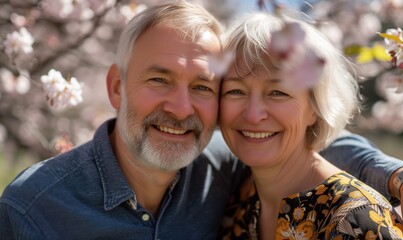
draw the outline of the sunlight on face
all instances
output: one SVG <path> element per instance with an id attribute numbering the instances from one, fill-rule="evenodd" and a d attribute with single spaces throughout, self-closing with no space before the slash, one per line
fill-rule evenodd
<path id="1" fill-rule="evenodd" d="M 299 90 L 287 87 L 282 83 L 282 79 L 277 78 L 280 74 L 273 73 L 269 74 L 265 68 L 261 67 L 256 68 L 253 73 L 239 76 L 236 70 L 232 67 L 224 79 L 222 85 L 220 107 L 220 126 L 224 137 L 227 143 L 235 155 L 248 165 L 253 166 L 267 166 L 275 163 L 280 160 L 300 153 L 307 150 L 306 137 L 305 135 L 307 127 L 313 124 L 316 120 L 316 116 L 310 104 L 309 90 Z"/>
<path id="2" fill-rule="evenodd" d="M 122 88 L 121 101 L 118 117 L 118 122 L 120 135 L 126 146 L 130 151 L 134 161 L 162 170 L 177 170 L 191 163 L 201 152 L 210 140 L 216 125 L 218 109 L 219 79 L 209 70 L 207 60 L 209 55 L 219 53 L 221 48 L 217 36 L 208 31 L 196 42 L 180 36 L 174 30 L 161 26 L 150 29 L 138 38 L 133 48 L 133 55 L 129 63 L 126 80 Z M 161 36 L 164 36 L 164 41 L 161 41 Z"/>

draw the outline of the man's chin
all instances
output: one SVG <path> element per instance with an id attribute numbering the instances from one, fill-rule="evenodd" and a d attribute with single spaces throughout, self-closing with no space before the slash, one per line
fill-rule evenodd
<path id="1" fill-rule="evenodd" d="M 195 146 L 191 148 L 180 148 L 176 147 L 168 148 L 166 149 L 170 151 L 155 151 L 145 148 L 142 155 L 144 160 L 155 168 L 166 171 L 176 171 L 191 164 L 197 157 L 200 153 Z M 158 149 L 160 148 L 155 148 Z"/>

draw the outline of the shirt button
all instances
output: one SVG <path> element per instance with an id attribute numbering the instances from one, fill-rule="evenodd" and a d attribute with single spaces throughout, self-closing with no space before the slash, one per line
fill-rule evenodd
<path id="1" fill-rule="evenodd" d="M 142 215 L 142 219 L 143 221 L 147 221 L 151 218 L 150 217 L 149 215 L 145 213 L 145 214 Z"/>

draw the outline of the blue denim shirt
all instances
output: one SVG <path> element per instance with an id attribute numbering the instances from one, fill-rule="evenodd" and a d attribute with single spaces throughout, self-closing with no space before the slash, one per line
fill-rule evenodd
<path id="1" fill-rule="evenodd" d="M 113 129 L 115 121 L 108 121 L 97 130 L 93 140 L 66 153 L 39 163 L 29 168 L 17 177 L 6 189 L 0 199 L 0 239 L 139 239 L 143 240 L 152 239 L 215 239 L 227 200 L 241 179 L 242 173 L 248 172 L 231 154 L 219 134 L 215 134 L 208 148 L 189 166 L 180 170 L 177 179 L 167 191 L 160 207 L 157 219 L 135 201 L 135 195 L 125 178 L 116 160 L 107 134 Z"/>
<path id="2" fill-rule="evenodd" d="M 93 140 L 66 153 L 32 166 L 18 176 L 6 189 L 0 199 L 0 239 L 156 239 L 215 239 L 226 202 L 234 190 L 249 171 L 233 157 L 220 134 L 216 133 L 206 150 L 189 166 L 180 170 L 176 180 L 167 191 L 156 219 L 135 201 L 136 197 L 120 170 L 109 142 L 108 133 L 113 129 L 115 121 L 111 120 L 103 124 L 96 132 Z M 385 155 L 365 139 L 356 135 L 348 134 L 337 139 L 321 154 L 334 163 L 374 187 L 383 194 L 390 197 L 387 188 L 387 180 L 396 169 L 403 166 L 403 162 Z"/>

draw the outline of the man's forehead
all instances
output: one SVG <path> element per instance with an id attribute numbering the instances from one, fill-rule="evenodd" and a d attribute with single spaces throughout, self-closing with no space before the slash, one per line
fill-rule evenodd
<path id="1" fill-rule="evenodd" d="M 221 48 L 221 43 L 219 37 L 215 33 L 210 30 L 204 30 L 200 32 L 199 37 L 197 41 L 200 44 L 205 45 L 210 43 L 211 41 L 218 42 L 220 46 L 220 50 Z"/>

